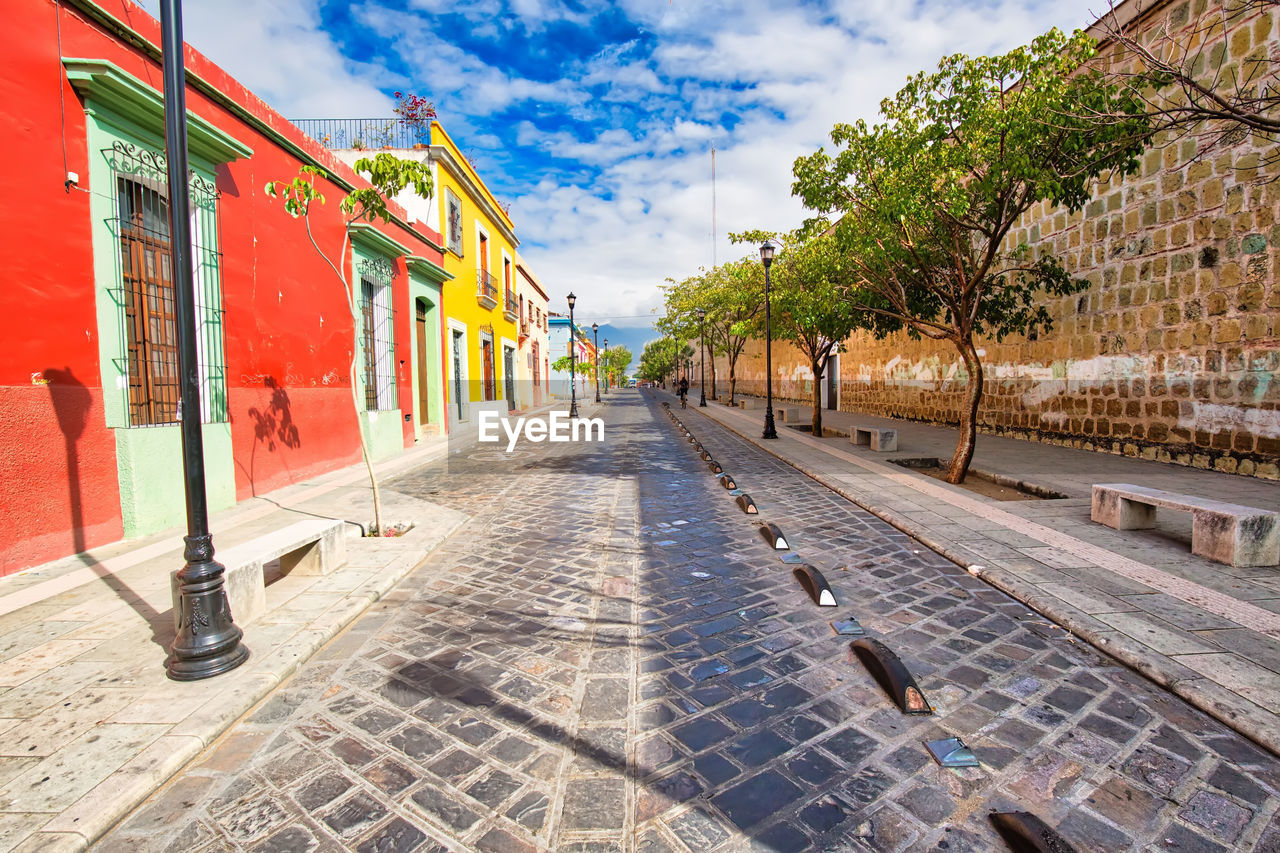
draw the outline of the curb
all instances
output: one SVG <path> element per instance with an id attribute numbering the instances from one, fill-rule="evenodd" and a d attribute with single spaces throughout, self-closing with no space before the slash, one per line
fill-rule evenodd
<path id="1" fill-rule="evenodd" d="M 1275 755 L 1280 756 L 1280 722 L 1255 719 L 1248 700 L 1124 635 L 1066 603 L 1048 598 L 1012 573 L 988 567 L 971 570 L 972 560 L 949 546 L 937 542 L 926 532 L 921 531 L 908 519 L 854 495 L 822 473 L 779 455 L 757 438 L 743 433 L 734 426 L 704 413 L 698 413 L 920 542 L 980 579 L 1044 616 L 1071 634 L 1174 694 Z"/>

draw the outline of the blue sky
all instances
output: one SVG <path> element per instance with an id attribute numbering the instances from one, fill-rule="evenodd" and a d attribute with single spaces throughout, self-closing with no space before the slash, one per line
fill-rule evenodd
<path id="1" fill-rule="evenodd" d="M 789 193 L 793 159 L 821 147 L 835 122 L 875 117 L 879 100 L 894 93 L 909 74 L 935 65 L 944 54 L 1003 52 L 1048 29 L 1086 27 L 1105 6 L 1090 0 L 737 0 L 472 0 L 325 2 L 321 0 L 185 0 L 186 39 L 289 118 L 390 117 L 397 89 L 432 99 L 444 124 L 500 199 L 511 202 L 522 250 L 561 311 L 570 289 L 578 295 L 578 317 L 608 329 L 611 342 L 625 341 L 638 356 L 663 283 L 752 250 L 730 244 L 727 233 L 757 227 L 781 230 L 796 226 L 806 214 Z M 715 234 L 712 229 L 711 146 L 716 147 Z"/>

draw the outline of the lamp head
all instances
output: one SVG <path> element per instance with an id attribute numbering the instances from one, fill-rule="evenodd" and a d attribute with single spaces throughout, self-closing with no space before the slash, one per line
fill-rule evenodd
<path id="1" fill-rule="evenodd" d="M 696 310 L 696 314 L 700 321 L 705 318 L 706 311 L 703 308 L 699 308 Z"/>
<path id="2" fill-rule="evenodd" d="M 599 332 L 598 331 L 599 327 L 597 323 L 593 323 L 592 326 L 593 333 Z"/>
<path id="3" fill-rule="evenodd" d="M 760 253 L 762 262 L 767 269 L 773 261 L 776 251 L 776 246 L 771 240 L 767 240 L 760 246 Z"/>
<path id="4" fill-rule="evenodd" d="M 574 293 L 570 292 L 567 297 L 568 306 L 571 310 L 574 308 L 576 301 L 576 297 Z"/>

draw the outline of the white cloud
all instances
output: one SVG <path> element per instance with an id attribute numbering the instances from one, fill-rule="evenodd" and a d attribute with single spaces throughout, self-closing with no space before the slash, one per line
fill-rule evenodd
<path id="1" fill-rule="evenodd" d="M 994 53 L 1026 42 L 1052 25 L 1071 30 L 1092 20 L 1080 0 L 832 0 L 825 6 L 757 0 L 621 0 L 617 7 L 645 32 L 645 38 L 601 46 L 597 53 L 563 65 L 558 80 L 529 80 L 499 58 L 484 59 L 449 41 L 449 28 L 433 25 L 432 15 L 461 12 L 472 24 L 468 38 L 518 39 L 560 21 L 587 26 L 605 2 L 568 5 L 557 0 L 412 1 L 409 12 L 366 2 L 350 9 L 363 41 L 376 36 L 387 43 L 378 62 L 355 62 L 343 55 L 341 38 L 322 29 L 317 0 L 230 1 L 186 4 L 188 39 L 288 117 L 389 115 L 391 103 L 379 89 L 418 91 L 435 101 L 444 122 L 464 150 L 474 149 L 485 179 L 511 202 L 522 250 L 558 305 L 572 288 L 584 319 L 646 316 L 660 302 L 659 283 L 755 250 L 730 244 L 727 233 L 758 227 L 779 230 L 794 227 L 807 214 L 790 194 L 792 161 L 828 142 L 833 123 L 875 117 L 879 101 L 897 91 L 910 73 L 933 67 L 944 53 Z M 713 244 L 710 145 L 716 146 L 716 236 Z M 515 107 L 522 116 L 499 126 L 492 117 Z M 408 78 L 387 69 L 412 68 Z M 565 118 L 581 123 L 567 130 Z"/>
<path id="2" fill-rule="evenodd" d="M 356 118 L 389 115 L 395 102 L 380 90 L 397 86 L 398 82 L 379 64 L 354 61 L 344 57 L 339 41 L 322 29 L 318 0 L 223 0 L 183 4 L 184 38 L 287 118 Z M 158 0 L 138 0 L 146 10 L 159 18 Z"/>

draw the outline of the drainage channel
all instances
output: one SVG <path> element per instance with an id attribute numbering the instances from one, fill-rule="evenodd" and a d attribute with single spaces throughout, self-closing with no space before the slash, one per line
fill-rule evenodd
<path id="1" fill-rule="evenodd" d="M 862 636 L 850 644 L 850 649 L 872 678 L 905 716 L 933 716 L 935 712 L 907 666 L 890 647 L 878 639 L 864 636 L 865 630 L 854 615 L 834 620 L 830 624 L 836 636 Z M 1026 811 L 1001 811 L 993 809 L 987 817 L 994 831 L 1013 853 L 1072 853 L 1077 849 L 1036 815 Z M 780 558 L 783 563 L 797 565 L 792 571 L 794 579 L 814 604 L 823 607 L 838 607 L 833 590 L 821 570 L 803 560 L 777 524 L 767 521 L 756 527 L 770 547 L 785 553 Z M 664 400 L 661 404 L 675 426 L 679 429 L 745 514 L 759 514 L 756 504 L 731 475 L 726 473 L 688 426 L 676 414 Z M 924 748 L 940 767 L 955 769 L 981 766 L 980 758 L 958 735 L 923 742 Z"/>

